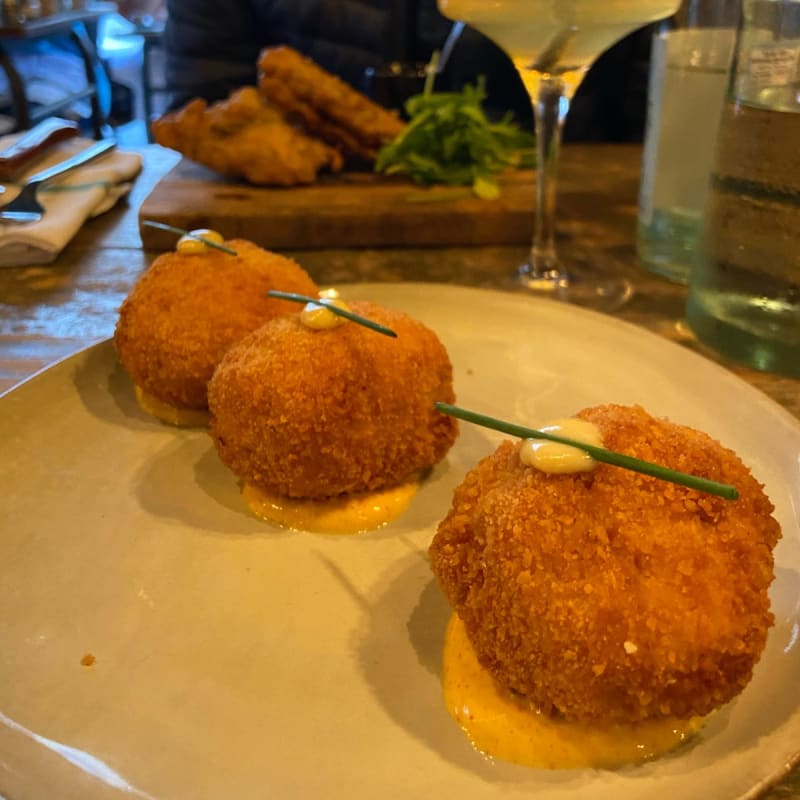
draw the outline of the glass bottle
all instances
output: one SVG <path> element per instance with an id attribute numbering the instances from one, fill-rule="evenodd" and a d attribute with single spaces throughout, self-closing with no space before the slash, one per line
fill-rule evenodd
<path id="1" fill-rule="evenodd" d="M 699 238 L 718 123 L 726 91 L 740 8 L 741 0 L 684 0 L 677 14 L 660 27 L 653 39 L 648 96 L 648 112 L 640 189 L 637 249 L 641 263 L 648 270 L 679 283 L 687 283 L 691 263 Z"/>
<path id="2" fill-rule="evenodd" d="M 692 270 L 686 315 L 688 323 L 700 340 L 728 356 L 757 368 L 800 377 L 800 0 L 744 0 L 728 96 L 722 112 L 706 210 L 703 245 Z"/>

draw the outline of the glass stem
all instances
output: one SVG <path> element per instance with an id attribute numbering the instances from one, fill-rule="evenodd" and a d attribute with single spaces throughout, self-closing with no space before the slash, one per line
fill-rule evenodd
<path id="1" fill-rule="evenodd" d="M 538 94 L 532 98 L 537 148 L 536 203 L 534 232 L 528 274 L 531 278 L 555 280 L 563 276 L 559 265 L 555 244 L 557 177 L 559 155 L 563 126 L 569 107 L 569 99 L 566 95 L 564 83 L 561 77 L 542 75 L 538 87 Z"/>

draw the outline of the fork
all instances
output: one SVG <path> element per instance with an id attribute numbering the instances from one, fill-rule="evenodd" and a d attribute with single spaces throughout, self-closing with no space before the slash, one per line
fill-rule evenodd
<path id="1" fill-rule="evenodd" d="M 0 208 L 0 220 L 19 223 L 28 223 L 40 221 L 45 210 L 37 199 L 37 192 L 42 184 L 58 176 L 98 158 L 116 146 L 116 142 L 112 140 L 102 140 L 67 159 L 53 166 L 43 170 L 31 176 L 23 186 L 20 192 L 11 202 Z"/>

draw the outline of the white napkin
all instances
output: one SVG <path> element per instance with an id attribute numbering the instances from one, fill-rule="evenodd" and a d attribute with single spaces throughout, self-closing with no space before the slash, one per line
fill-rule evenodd
<path id="1" fill-rule="evenodd" d="M 54 179 L 53 183 L 40 188 L 36 197 L 46 210 L 40 222 L 23 224 L 0 221 L 0 267 L 22 266 L 52 262 L 88 219 L 107 211 L 124 195 L 130 191 L 133 179 L 141 172 L 142 160 L 139 154 L 114 149 L 93 161 Z M 33 165 L 24 176 L 17 179 L 20 183 L 40 170 L 60 162 L 90 145 L 92 140 L 76 138 L 62 143 Z M 5 190 L 0 195 L 0 205 L 5 205 L 16 196 L 19 184 L 3 184 Z M 0 149 L 12 143 L 14 137 L 2 137 L 0 141 Z"/>

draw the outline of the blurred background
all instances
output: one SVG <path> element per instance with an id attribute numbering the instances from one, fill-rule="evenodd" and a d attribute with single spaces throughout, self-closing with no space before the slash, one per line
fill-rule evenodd
<path id="1" fill-rule="evenodd" d="M 79 122 L 87 135 L 93 135 L 98 125 L 104 135 L 114 134 L 121 143 L 131 145 L 148 143 L 148 132 L 145 120 L 163 112 L 168 98 L 163 86 L 164 62 L 162 39 L 166 10 L 164 0 L 124 0 L 115 3 L 62 0 L 56 2 L 3 0 L 0 17 L 0 133 L 8 133 L 35 123 L 38 119 L 54 114 Z"/>

